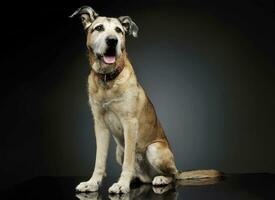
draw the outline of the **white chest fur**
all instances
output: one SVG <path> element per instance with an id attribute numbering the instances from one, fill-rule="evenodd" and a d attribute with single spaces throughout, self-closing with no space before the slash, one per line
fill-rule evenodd
<path id="1" fill-rule="evenodd" d="M 97 107 L 96 111 L 99 111 L 100 115 L 103 115 L 103 119 L 105 124 L 108 128 L 118 144 L 123 147 L 124 145 L 124 140 L 123 127 L 121 122 L 120 117 L 125 115 L 125 113 L 131 112 L 132 105 L 135 100 L 133 100 L 137 95 L 137 91 L 135 90 L 127 90 L 122 93 L 118 94 L 105 92 L 104 95 L 99 95 L 94 98 L 90 99 L 91 104 Z"/>
<path id="2" fill-rule="evenodd" d="M 107 126 L 114 138 L 117 143 L 121 146 L 125 145 L 124 144 L 123 129 L 123 127 L 120 120 L 118 115 L 112 108 L 116 106 L 116 104 L 121 102 L 122 100 L 121 96 L 120 98 L 111 99 L 111 100 L 98 103 L 100 106 L 104 111 L 103 117 L 105 125 Z"/>
<path id="3" fill-rule="evenodd" d="M 104 121 L 106 125 L 115 138 L 119 140 L 123 140 L 123 128 L 119 118 L 118 117 L 113 111 L 109 110 L 105 112 L 104 117 Z"/>

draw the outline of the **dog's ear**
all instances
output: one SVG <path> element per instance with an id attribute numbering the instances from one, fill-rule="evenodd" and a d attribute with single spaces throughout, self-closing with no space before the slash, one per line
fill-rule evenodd
<path id="1" fill-rule="evenodd" d="M 132 20 L 129 16 L 122 16 L 118 18 L 124 29 L 126 33 L 126 34 L 130 35 L 134 35 L 132 36 L 136 37 L 138 36 L 138 32 L 139 28 L 138 27 Z"/>
<path id="2" fill-rule="evenodd" d="M 93 22 L 98 16 L 98 15 L 91 7 L 87 6 L 83 6 L 79 8 L 71 15 L 68 17 L 72 18 L 77 15 L 80 15 L 81 20 L 85 30 L 89 28 Z"/>

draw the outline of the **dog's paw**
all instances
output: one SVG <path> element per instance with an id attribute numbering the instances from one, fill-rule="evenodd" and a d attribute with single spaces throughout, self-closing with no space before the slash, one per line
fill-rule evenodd
<path id="1" fill-rule="evenodd" d="M 155 186 L 160 186 L 167 185 L 172 182 L 172 177 L 159 176 L 155 176 L 152 182 L 152 184 Z"/>
<path id="2" fill-rule="evenodd" d="M 120 193 L 127 193 L 131 190 L 130 189 L 129 185 L 119 183 L 115 183 L 109 188 L 108 192 L 111 193 L 119 194 Z"/>
<path id="3" fill-rule="evenodd" d="M 99 187 L 99 183 L 98 183 L 94 181 L 88 181 L 86 182 L 82 182 L 76 187 L 76 191 L 79 192 L 93 192 L 98 191 Z"/>

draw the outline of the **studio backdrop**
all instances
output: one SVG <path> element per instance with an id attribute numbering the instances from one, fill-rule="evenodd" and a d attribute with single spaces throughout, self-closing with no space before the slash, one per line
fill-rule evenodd
<path id="1" fill-rule="evenodd" d="M 12 23 L 4 22 L 5 26 L 2 39 L 5 50 L 2 54 L 1 105 L 2 124 L 1 137 L 1 178 L 3 187 L 32 177 L 44 175 L 61 176 L 90 176 L 94 165 L 96 148 L 93 126 L 93 120 L 88 103 L 87 80 L 90 69 L 85 43 L 86 37 L 79 20 L 67 18 L 77 7 L 84 5 L 92 6 L 100 15 L 113 16 L 129 15 L 139 27 L 139 38 L 127 38 L 127 51 L 139 81 L 154 105 L 175 155 L 178 169 L 201 169 L 214 168 L 228 173 L 275 172 L 274 148 L 275 78 L 274 62 L 275 58 L 274 39 L 275 32 L 274 9 L 272 1 L 232 1 L 228 2 L 212 1 L 207 2 L 203 1 L 137 1 L 137 2 L 115 1 L 111 3 L 104 1 L 87 1 L 71 6 L 56 7 L 52 5 L 41 7 L 35 15 L 27 10 L 16 10 L 21 15 L 15 30 Z M 108 176 L 118 177 L 121 167 L 115 162 L 114 144 L 112 140 L 108 164 Z M 11 20 L 16 20 L 15 15 L 8 15 Z"/>

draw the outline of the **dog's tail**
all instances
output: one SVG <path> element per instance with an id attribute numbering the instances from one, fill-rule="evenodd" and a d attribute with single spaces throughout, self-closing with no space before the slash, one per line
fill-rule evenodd
<path id="1" fill-rule="evenodd" d="M 183 171 L 179 171 L 175 176 L 176 179 L 184 180 L 189 179 L 197 179 L 214 178 L 218 178 L 223 176 L 223 173 L 216 170 L 210 169 L 208 170 L 199 170 Z"/>

